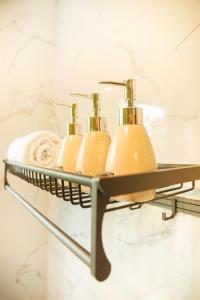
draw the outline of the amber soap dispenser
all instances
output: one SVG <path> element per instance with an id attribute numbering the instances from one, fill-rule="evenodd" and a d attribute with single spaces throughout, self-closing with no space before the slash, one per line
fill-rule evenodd
<path id="1" fill-rule="evenodd" d="M 119 124 L 112 141 L 108 154 L 106 165 L 106 170 L 109 175 L 122 175 L 138 173 L 151 171 L 155 171 L 157 167 L 154 151 L 150 140 L 146 130 L 142 122 L 142 109 L 135 107 L 135 91 L 134 80 L 130 79 L 122 82 L 113 82 L 108 81 L 100 82 L 102 84 L 112 84 L 123 87 L 125 90 L 125 105 L 120 109 L 119 116 Z M 152 200 L 155 196 L 155 190 L 149 190 L 147 191 L 134 193 L 117 197 L 117 200 L 135 202 L 140 202 Z"/>
<path id="2" fill-rule="evenodd" d="M 76 103 L 71 104 L 73 105 L 68 105 L 64 104 L 54 103 L 56 105 L 62 106 L 70 108 L 71 118 L 71 119 L 70 123 L 67 123 L 67 133 L 63 141 L 57 162 L 57 168 L 68 172 L 75 173 L 76 171 L 76 163 L 80 146 L 82 141 L 81 128 L 80 124 L 77 123 L 77 107 Z"/>
<path id="3" fill-rule="evenodd" d="M 72 92 L 71 96 L 76 96 L 83 97 L 90 100 L 92 103 L 92 115 L 88 119 L 88 129 L 84 137 L 80 148 L 76 166 L 76 171 L 80 174 L 92 176 L 99 175 L 105 175 L 105 167 L 107 155 L 111 140 L 109 134 L 106 129 L 106 125 L 105 118 L 101 117 L 100 114 L 99 93 L 93 93 L 89 95 L 73 93 Z"/>

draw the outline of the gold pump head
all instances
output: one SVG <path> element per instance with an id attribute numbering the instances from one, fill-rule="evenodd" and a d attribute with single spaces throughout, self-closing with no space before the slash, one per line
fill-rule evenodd
<path id="1" fill-rule="evenodd" d="M 102 131 L 106 130 L 106 125 L 105 118 L 99 116 L 100 108 L 100 100 L 99 93 L 84 94 L 80 93 L 72 93 L 69 95 L 74 96 L 86 98 L 92 100 L 92 116 L 88 118 L 88 131 Z"/>
<path id="2" fill-rule="evenodd" d="M 61 106 L 65 107 L 70 108 L 70 119 L 71 119 L 69 123 L 67 123 L 67 135 L 76 135 L 80 134 L 81 130 L 80 128 L 80 124 L 77 123 L 77 105 L 76 103 L 72 103 L 72 105 L 63 104 L 54 102 L 53 104 L 57 106 Z"/>
<path id="3" fill-rule="evenodd" d="M 116 85 L 124 87 L 126 106 L 120 109 L 119 118 L 119 123 L 120 125 L 124 125 L 133 124 L 142 125 L 143 123 L 142 109 L 137 107 L 135 107 L 136 96 L 135 95 L 135 80 L 131 79 L 127 79 L 129 80 L 125 80 L 122 82 L 106 81 L 98 82 L 101 84 L 109 84 Z"/>

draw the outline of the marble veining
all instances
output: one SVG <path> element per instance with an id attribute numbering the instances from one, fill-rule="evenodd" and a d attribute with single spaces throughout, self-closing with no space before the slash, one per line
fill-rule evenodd
<path id="1" fill-rule="evenodd" d="M 31 275 L 30 274 L 35 276 L 40 280 L 45 280 L 45 274 L 41 274 L 41 273 L 40 269 L 35 267 L 32 263 L 32 257 L 38 254 L 41 249 L 42 248 L 46 246 L 46 242 L 41 243 L 43 244 L 38 245 L 38 247 L 34 249 L 29 253 L 25 256 L 24 262 L 20 265 L 16 273 L 16 277 L 15 281 L 17 285 L 18 285 L 24 290 L 28 297 L 28 298 L 32 300 L 33 299 L 31 291 L 28 286 L 25 282 L 24 278 L 27 276 Z"/>
<path id="2" fill-rule="evenodd" d="M 158 226 L 157 225 L 155 229 L 152 223 L 150 228 L 142 230 L 142 228 L 136 232 L 133 230 L 131 235 L 131 232 L 127 233 L 119 230 L 119 232 L 116 236 L 116 239 L 122 244 L 124 244 L 128 246 L 133 246 L 150 245 L 154 245 L 167 239 L 172 235 L 172 228 L 174 223 L 173 219 L 171 223 L 170 221 L 165 227 L 164 224 Z M 118 225 L 119 227 L 117 228 L 125 227 L 126 222 L 124 218 L 121 218 L 121 219 Z M 140 228 L 140 224 L 135 224 L 134 228 Z M 128 222 L 127 226 L 129 226 L 129 220 Z"/>
<path id="3" fill-rule="evenodd" d="M 199 23 L 188 33 L 187 33 L 185 37 L 176 45 L 175 50 L 176 51 L 186 43 L 194 33 L 198 31 L 200 27 L 200 23 Z"/>
<path id="4" fill-rule="evenodd" d="M 30 14 L 26 15 L 28 14 L 20 16 L 15 17 L 5 24 L 1 25 L 0 26 L 0 32 L 1 32 L 6 29 L 10 27 L 11 26 L 17 26 L 18 24 L 19 23 L 25 19 L 30 16 Z"/>
<path id="5" fill-rule="evenodd" d="M 46 105 L 48 109 L 52 107 L 48 103 L 52 100 L 47 97 L 39 93 L 33 94 L 25 94 L 22 92 L 15 92 L 12 96 L 10 100 L 11 104 L 10 105 L 9 110 L 5 115 L 5 111 L 3 116 L 0 116 L 0 122 L 5 122 L 19 115 L 31 115 L 34 111 L 36 107 L 42 104 Z"/>
<path id="6" fill-rule="evenodd" d="M 55 48 L 55 43 L 54 43 L 51 41 L 49 41 L 42 37 L 38 35 L 32 34 L 27 34 L 23 29 L 18 26 L 15 27 L 25 36 L 25 40 L 21 46 L 17 49 L 15 54 L 8 69 L 8 74 L 10 74 L 15 65 L 16 62 L 18 58 L 22 53 L 25 49 L 25 48 L 29 46 L 32 42 L 37 41 L 44 44 L 49 47 L 50 45 L 51 47 L 54 46 Z"/>
<path id="7" fill-rule="evenodd" d="M 1 104 L 0 119 L 0 131 L 1 141 L 0 157 L 1 161 L 6 158 L 6 153 L 9 143 L 16 138 L 36 130 L 57 128 L 54 109 L 51 104 L 53 97 L 52 89 L 53 71 L 53 55 L 56 43 L 55 38 L 56 7 L 54 1 L 44 0 L 38 2 L 32 1 L 0 1 L 0 35 L 1 53 L 0 58 L 1 62 L 0 99 Z M 0 264 L 0 300 L 10 299 L 21 300 L 33 299 L 44 300 L 46 296 L 46 259 L 47 233 L 42 226 L 3 189 L 3 163 L 1 163 L 0 174 L 0 216 L 0 241 L 1 245 Z M 43 213 L 47 213 L 48 203 L 48 197 L 43 193 L 29 186 L 10 176 L 13 186 L 17 187 L 24 197 L 35 205 Z"/>
<path id="8" fill-rule="evenodd" d="M 159 162 L 179 163 L 199 163 L 199 155 L 200 143 L 198 135 L 200 107 L 198 97 L 200 59 L 198 54 L 200 46 L 199 42 L 191 37 L 196 37 L 199 31 L 199 5 L 196 1 L 170 2 L 140 0 L 121 2 L 115 2 L 110 0 L 102 10 L 102 3 L 96 3 L 91 6 L 87 2 L 83 8 L 80 1 L 76 4 L 61 2 L 57 5 L 61 12 L 60 18 L 59 37 L 57 45 L 58 51 L 62 56 L 57 57 L 57 68 L 55 84 L 55 94 L 64 98 L 65 91 L 88 89 L 92 90 L 99 89 L 96 82 L 103 80 L 121 80 L 129 78 L 137 78 L 137 97 L 139 105 L 147 105 L 144 109 L 147 124 Z M 197 276 L 200 257 L 198 253 L 199 241 L 199 218 L 184 215 L 179 213 L 176 219 L 166 222 L 162 221 L 162 208 L 147 205 L 135 212 L 123 211 L 105 215 L 103 229 L 103 238 L 105 250 L 112 264 L 112 272 L 107 281 L 99 284 L 90 275 L 83 264 L 79 263 L 69 251 L 65 252 L 63 248 L 55 241 L 48 245 L 50 269 L 60 275 L 53 287 L 54 277 L 48 277 L 48 298 L 52 300 L 56 298 L 60 299 L 75 300 L 95 299 L 100 300 L 110 298 L 131 300 L 135 299 L 146 300 L 184 300 L 188 299 L 197 300 L 200 292 Z M 89 245 L 90 240 L 88 234 L 88 220 L 83 213 L 76 213 L 70 208 L 63 210 L 61 206 L 53 202 L 50 212 L 57 210 L 57 221 L 77 239 L 82 241 L 84 245 Z M 114 104 L 113 98 L 122 97 L 122 93 L 113 91 L 102 96 L 102 110 L 108 121 L 108 128 L 112 135 L 117 125 L 117 113 L 118 106 Z M 80 101 L 80 121 L 83 123 L 88 112 L 85 107 Z M 70 18 L 73 14 L 79 17 L 79 24 L 77 29 Z M 200 193 L 198 188 L 187 196 L 198 198 Z M 98 11 L 102 11 L 101 18 L 94 21 L 93 17 Z M 154 113 L 153 107 L 162 109 L 162 116 Z M 60 112 L 56 111 L 61 128 L 63 117 Z M 72 279 L 76 286 L 66 288 L 66 282 L 70 283 Z M 73 42 L 69 44 L 66 39 L 76 36 Z M 75 35 L 81 26 L 81 36 Z M 93 24 L 92 29 L 88 30 L 88 24 Z M 192 29 L 192 24 L 193 19 L 196 24 Z M 81 69 L 87 75 L 82 76 Z M 81 47 L 83 40 L 86 47 Z M 186 28 L 191 28 L 188 33 Z M 148 119 L 148 113 L 152 114 Z"/>
<path id="9" fill-rule="evenodd" d="M 159 86 L 152 77 L 148 74 L 147 73 L 141 59 L 136 51 L 130 46 L 132 45 L 128 45 L 128 42 L 124 41 L 120 36 L 120 32 L 119 34 L 118 30 L 114 29 L 113 32 L 116 40 L 115 41 L 114 45 L 119 48 L 123 50 L 123 51 L 127 56 L 129 60 L 132 70 L 135 79 L 140 78 L 150 83 L 155 90 L 157 95 L 157 98 L 161 100 L 162 99 L 162 95 L 161 90 Z M 160 104 L 159 102 L 158 105 Z"/>
<path id="10" fill-rule="evenodd" d="M 199 101 L 199 88 L 200 69 L 199 50 L 200 44 L 197 38 L 200 28 L 198 11 L 200 5 L 195 1 L 164 2 L 151 0 L 117 1 L 68 1 L 44 0 L 38 1 L 26 1 L 10 2 L 7 8 L 0 4 L 0 29 L 1 57 L 1 70 L 2 78 L 0 84 L 1 107 L 0 116 L 0 132 L 2 139 L 0 158 L 5 158 L 8 144 L 16 137 L 38 129 L 53 129 L 62 136 L 67 119 L 64 113 L 53 107 L 52 101 L 66 103 L 69 91 L 85 92 L 99 89 L 97 82 L 101 80 L 123 80 L 129 78 L 136 78 L 138 103 L 161 108 L 164 114 L 153 116 L 153 110 L 146 107 L 146 114 L 152 114 L 147 120 L 153 143 L 159 162 L 199 163 L 200 142 L 198 129 L 200 112 Z M 163 209 L 147 205 L 135 212 L 126 211 L 107 214 L 104 219 L 103 230 L 103 239 L 105 250 L 112 264 L 112 272 L 109 278 L 103 283 L 96 282 L 85 265 L 53 237 L 3 190 L 3 168 L 0 174 L 0 229 L 1 254 L 0 259 L 0 294 L 2 299 L 32 300 L 83 300 L 97 299 L 134 300 L 199 300 L 200 289 L 198 280 L 200 267 L 199 240 L 200 229 L 199 218 L 180 214 L 173 220 L 163 223 L 161 216 Z M 89 249 L 90 245 L 90 211 L 84 212 L 54 198 L 48 198 L 45 193 L 13 179 L 13 183 L 21 191 L 28 200 Z M 102 109 L 108 121 L 108 127 L 112 135 L 117 125 L 117 107 L 111 98 L 120 97 L 117 91 L 102 97 Z M 80 123 L 85 124 L 85 119 L 89 112 L 87 105 L 78 100 Z M 199 199 L 199 188 L 189 195 Z M 17 37 L 15 42 L 11 43 L 12 37 Z M 14 225 L 15 229 L 14 235 L 12 229 Z M 187 32 L 186 28 L 193 28 Z M 12 255 L 15 247 L 15 256 Z"/>

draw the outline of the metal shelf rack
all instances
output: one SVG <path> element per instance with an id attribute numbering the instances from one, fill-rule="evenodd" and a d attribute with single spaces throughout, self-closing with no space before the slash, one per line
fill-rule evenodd
<path id="1" fill-rule="evenodd" d="M 57 238 L 89 267 L 93 276 L 100 281 L 105 280 L 109 275 L 111 271 L 111 265 L 105 253 L 102 241 L 102 226 L 103 218 L 105 213 L 127 208 L 133 210 L 141 208 L 145 202 L 135 203 L 120 202 L 115 200 L 115 196 L 127 194 L 152 189 L 156 189 L 156 197 L 151 201 L 145 203 L 161 206 L 172 210 L 171 214 L 167 217 L 165 212 L 161 215 L 163 220 L 168 220 L 174 217 L 178 211 L 194 215 L 200 216 L 200 201 L 181 197 L 179 195 L 190 191 L 194 189 L 196 180 L 200 180 L 200 165 L 194 165 L 158 164 L 158 171 L 121 176 L 102 176 L 92 177 L 69 173 L 58 170 L 42 168 L 25 164 L 4 160 L 5 165 L 4 188 L 9 192 Z M 8 174 L 14 175 L 29 183 L 46 191 L 74 205 L 79 205 L 84 209 L 91 208 L 91 245 L 90 252 L 86 249 L 50 220 L 35 208 L 14 189 L 9 185 Z M 90 193 L 85 193 L 85 187 L 89 187 Z"/>

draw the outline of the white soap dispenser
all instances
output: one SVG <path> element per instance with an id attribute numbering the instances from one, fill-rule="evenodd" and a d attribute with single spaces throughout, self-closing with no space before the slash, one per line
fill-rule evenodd
<path id="1" fill-rule="evenodd" d="M 77 107 L 76 103 L 71 104 L 73 105 L 68 105 L 64 104 L 54 103 L 56 105 L 62 106 L 70 108 L 71 114 L 71 122 L 67 124 L 67 132 L 66 136 L 63 140 L 59 155 L 58 154 L 57 167 L 58 168 L 67 172 L 75 173 L 76 171 L 76 163 L 80 146 L 82 141 L 83 136 L 81 134 L 81 128 L 80 124 L 77 123 Z"/>
<path id="2" fill-rule="evenodd" d="M 125 89 L 125 103 L 124 107 L 120 109 L 119 118 L 119 126 L 116 131 L 109 150 L 106 165 L 106 170 L 108 174 L 115 175 L 124 175 L 144 172 L 155 171 L 157 167 L 154 151 L 150 140 L 146 130 L 142 123 L 142 109 L 135 107 L 135 93 L 134 80 L 130 79 L 122 82 L 112 82 L 108 81 L 100 82 L 102 84 L 112 84 L 124 87 Z M 117 200 L 135 202 L 151 201 L 155 196 L 155 190 L 149 190 L 147 191 L 134 193 L 116 197 Z"/>
<path id="3" fill-rule="evenodd" d="M 101 117 L 99 114 L 100 109 L 99 104 L 99 93 L 93 93 L 89 95 L 73 93 L 72 92 L 71 96 L 78 96 L 86 98 L 92 100 L 92 116 L 88 118 L 88 130 L 83 139 L 79 152 L 77 161 L 76 168 L 77 173 L 85 175 L 93 176 L 98 175 L 105 175 L 105 166 L 107 155 L 111 140 L 109 134 L 106 129 L 106 125 L 105 118 Z"/>

